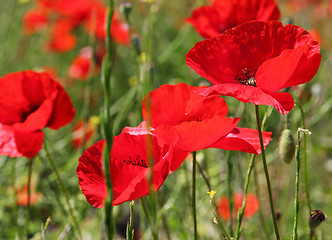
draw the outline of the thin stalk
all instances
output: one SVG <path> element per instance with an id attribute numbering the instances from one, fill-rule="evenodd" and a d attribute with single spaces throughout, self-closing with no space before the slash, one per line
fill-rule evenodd
<path id="1" fill-rule="evenodd" d="M 240 238 L 241 234 L 241 227 L 242 221 L 244 214 L 244 210 L 245 210 L 247 194 L 250 180 L 250 178 L 255 161 L 255 156 L 253 153 L 251 156 L 250 163 L 248 168 L 247 173 L 245 184 L 243 197 L 242 206 L 239 212 L 237 220 L 237 224 L 236 237 L 235 239 L 237 240 Z"/>
<path id="2" fill-rule="evenodd" d="M 227 238 L 227 239 L 231 239 L 225 229 L 223 225 L 217 208 L 214 197 L 215 191 L 212 190 L 211 185 L 206 175 L 205 175 L 203 170 L 198 162 L 196 160 L 196 164 L 198 168 L 198 169 L 202 176 L 209 190 L 210 197 L 210 201 L 212 206 L 215 218 L 222 231 Z"/>
<path id="3" fill-rule="evenodd" d="M 294 209 L 295 207 L 294 217 L 293 234 L 292 239 L 295 240 L 297 239 L 297 230 L 298 222 L 299 204 L 299 194 L 300 176 L 300 167 L 301 141 L 301 130 L 298 130 L 298 144 L 296 148 L 296 153 L 295 157 L 296 161 L 296 175 L 295 186 L 295 190 Z"/>
<path id="4" fill-rule="evenodd" d="M 200 165 L 196 160 L 196 163 L 197 167 L 205 182 L 210 192 L 212 190 L 211 185 L 208 179 Z"/>
<path id="5" fill-rule="evenodd" d="M 114 0 L 108 0 L 109 12 L 108 10 L 106 29 L 106 37 L 105 41 L 106 49 L 106 56 L 103 62 L 102 75 L 102 80 L 104 87 L 104 109 L 102 117 L 103 135 L 104 133 L 105 143 L 103 157 L 103 169 L 107 190 L 107 195 L 104 202 L 104 211 L 105 217 L 104 221 L 106 230 L 106 239 L 111 240 L 114 238 L 115 230 L 115 224 L 113 216 L 113 188 L 111 179 L 110 164 L 110 154 L 113 142 L 113 124 L 110 111 L 111 107 L 111 76 L 113 61 L 113 55 L 111 39 L 110 32 L 111 34 L 111 28 L 114 11 Z"/>
<path id="6" fill-rule="evenodd" d="M 55 173 L 56 177 L 60 190 L 62 193 L 65 199 L 65 204 L 68 215 L 69 215 L 69 219 L 78 239 L 81 239 L 81 233 L 79 225 L 77 220 L 74 214 L 74 210 L 72 208 L 70 203 L 70 199 L 68 193 L 65 188 L 58 169 L 55 163 L 48 150 L 47 144 L 45 140 L 43 146 L 46 156 L 46 157 L 50 164 L 54 173 Z"/>
<path id="7" fill-rule="evenodd" d="M 150 227 L 151 232 L 154 240 L 158 240 L 158 236 L 156 232 L 150 217 L 147 207 L 147 205 L 145 197 L 142 197 L 141 199 L 141 203 L 143 210 L 144 213 L 148 223 Z"/>
<path id="8" fill-rule="evenodd" d="M 233 215 L 234 203 L 233 198 L 232 183 L 231 185 L 232 179 L 232 172 L 233 167 L 231 159 L 231 155 L 230 151 L 227 151 L 226 154 L 226 159 L 228 171 L 227 172 L 227 194 L 229 205 L 230 213 L 229 230 L 231 236 L 233 236 Z"/>
<path id="9" fill-rule="evenodd" d="M 309 211 L 309 213 L 312 209 L 312 207 L 310 199 L 310 193 L 308 185 L 307 165 L 307 137 L 305 133 L 303 136 L 303 154 L 302 158 L 303 164 L 303 171 L 304 185 L 306 196 L 307 203 Z M 305 113 L 300 103 L 296 103 L 296 104 L 299 108 L 301 112 L 301 116 L 302 128 L 305 129 L 306 129 L 305 118 Z"/>
<path id="10" fill-rule="evenodd" d="M 242 206 L 238 213 L 237 224 L 236 238 L 237 240 L 240 238 L 241 234 L 241 226 L 244 214 L 246 203 L 247 194 L 250 180 L 251 175 L 252 171 L 254 168 L 255 159 L 255 155 L 253 154 L 252 154 L 247 172 L 247 176 L 246 177 L 244 190 Z M 266 121 L 271 114 L 272 108 L 270 107 L 265 113 L 263 119 L 261 128 L 263 131 Z"/>
<path id="11" fill-rule="evenodd" d="M 265 239 L 269 239 L 269 234 L 266 228 L 266 225 L 264 215 L 261 207 L 259 207 L 258 212 L 258 214 L 261 226 L 262 226 L 263 234 L 264 232 Z M 257 173 L 256 167 L 255 164 L 253 169 L 254 173 L 254 183 L 256 187 L 255 188 L 255 192 L 257 197 L 259 201 L 260 202 L 261 202 L 260 197 L 260 192 L 258 184 Z"/>
<path id="12" fill-rule="evenodd" d="M 280 240 L 280 236 L 279 234 L 276 216 L 274 208 L 273 198 L 272 193 L 272 189 L 269 175 L 266 158 L 263 140 L 262 133 L 261 124 L 259 114 L 259 106 L 255 104 L 256 120 L 257 126 L 259 135 L 261 148 L 262 154 L 262 158 L 267 185 L 269 198 L 270 205 L 273 221 L 276 238 L 278 240 Z"/>
<path id="13" fill-rule="evenodd" d="M 230 237 L 223 225 L 219 214 L 218 209 L 215 203 L 214 197 L 215 191 L 211 190 L 212 191 L 208 192 L 210 195 L 210 202 L 212 206 L 215 218 L 215 219 L 220 227 L 223 233 L 224 233 L 224 238 L 225 236 L 227 240 L 229 240 L 234 239 Z"/>
<path id="14" fill-rule="evenodd" d="M 198 239 L 197 228 L 197 223 L 196 206 L 196 151 L 195 151 L 191 154 L 193 154 L 193 161 L 192 178 L 192 209 L 194 225 L 194 239 L 196 240 Z"/>
<path id="15" fill-rule="evenodd" d="M 129 205 L 130 207 L 130 215 L 129 222 L 127 224 L 127 230 L 126 239 L 129 240 L 133 240 L 134 234 L 133 221 L 134 207 L 134 203 L 136 202 L 132 201 L 131 201 Z"/>
<path id="16" fill-rule="evenodd" d="M 17 207 L 18 209 L 17 202 L 17 197 L 16 190 L 17 192 L 16 185 L 16 160 L 12 158 L 11 159 L 7 158 L 8 159 L 11 161 L 11 183 L 13 191 L 13 214 L 15 234 L 15 238 L 16 240 L 18 235 L 19 237 L 19 231 L 17 221 Z"/>
<path id="17" fill-rule="evenodd" d="M 26 209 L 25 222 L 25 236 L 26 240 L 29 240 L 29 231 L 28 229 L 30 217 L 31 197 L 31 180 L 32 170 L 33 158 L 30 158 L 28 164 L 28 178 L 27 180 L 28 184 L 27 188 L 28 196 L 28 200 Z"/>

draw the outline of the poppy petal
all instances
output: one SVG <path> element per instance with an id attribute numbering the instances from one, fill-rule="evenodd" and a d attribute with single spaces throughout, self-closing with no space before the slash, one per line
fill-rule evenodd
<path id="1" fill-rule="evenodd" d="M 224 137 L 220 139 L 220 140 L 209 146 L 209 148 L 218 148 L 226 150 L 237 151 L 241 151 L 251 153 L 256 155 L 261 154 L 261 149 L 259 136 L 257 130 L 245 128 L 234 128 L 231 133 L 228 134 Z M 271 137 L 272 133 L 270 132 L 262 132 L 264 145 L 265 149 L 266 147 L 272 139 Z"/>
<path id="2" fill-rule="evenodd" d="M 22 155 L 17 149 L 16 143 L 15 140 L 14 133 L 12 128 L 6 125 L 0 123 L 0 153 L 1 155 L 5 155 L 11 157 L 21 157 Z"/>
<path id="3" fill-rule="evenodd" d="M 294 105 L 294 101 L 292 97 L 289 93 L 280 92 L 276 93 L 268 93 L 259 88 L 240 84 L 220 84 L 201 90 L 197 90 L 196 92 L 204 96 L 217 95 L 231 96 L 243 102 L 249 103 L 253 103 L 256 105 L 263 105 L 274 106 L 281 114 L 286 114 L 293 109 Z"/>
<path id="4" fill-rule="evenodd" d="M 28 158 L 31 158 L 36 156 L 42 147 L 44 137 L 44 133 L 42 131 L 28 132 L 30 131 L 15 130 L 14 133 L 15 141 L 17 148 L 18 151 L 23 155 Z"/>

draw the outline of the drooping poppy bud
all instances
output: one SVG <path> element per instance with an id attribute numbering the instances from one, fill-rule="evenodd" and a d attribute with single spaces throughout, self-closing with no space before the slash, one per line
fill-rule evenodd
<path id="1" fill-rule="evenodd" d="M 313 210 L 309 212 L 311 213 L 310 214 L 309 219 L 308 221 L 310 229 L 310 234 L 314 234 L 313 233 L 318 226 L 325 220 L 325 216 L 323 212 L 319 210 Z"/>

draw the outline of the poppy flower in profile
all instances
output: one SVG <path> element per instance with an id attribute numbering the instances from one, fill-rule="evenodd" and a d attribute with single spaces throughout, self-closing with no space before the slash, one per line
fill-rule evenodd
<path id="1" fill-rule="evenodd" d="M 79 54 L 72 62 L 68 70 L 68 74 L 70 78 L 76 79 L 85 80 L 89 77 L 90 71 L 93 51 L 91 47 L 86 47 L 82 49 L 81 50 Z"/>
<path id="2" fill-rule="evenodd" d="M 229 1 L 221 0 L 214 0 L 211 6 L 203 6 L 195 9 L 192 13 L 191 17 L 187 18 L 186 21 L 193 25 L 197 32 L 204 38 L 216 37 L 221 33 L 228 29 L 236 26 L 248 21 L 255 20 L 260 20 L 264 21 L 269 20 L 279 20 L 280 16 L 280 12 L 278 8 L 277 3 L 273 0 L 227 0 Z"/>
<path id="3" fill-rule="evenodd" d="M 26 34 L 32 34 L 40 31 L 47 25 L 48 17 L 48 16 L 43 10 L 39 9 L 31 9 L 24 14 L 23 19 L 23 29 Z"/>
<path id="4" fill-rule="evenodd" d="M 72 32 L 73 28 L 72 22 L 70 20 L 62 19 L 63 20 L 58 20 L 51 30 L 50 38 L 49 40 L 46 44 L 47 50 L 57 52 L 66 52 L 71 50 L 75 47 L 77 43 L 77 39 L 75 35 L 74 36 Z"/>
<path id="5" fill-rule="evenodd" d="M 207 89 L 207 87 L 194 87 L 181 83 L 176 85 L 164 85 L 149 93 L 143 100 L 143 117 L 146 121 L 150 120 L 151 132 L 162 142 L 168 143 L 177 138 L 176 146 L 175 147 L 183 151 L 193 152 L 207 148 L 216 148 L 241 151 L 257 154 L 261 153 L 258 134 L 257 130 L 236 127 L 240 118 L 227 118 L 228 110 L 225 100 L 217 96 L 204 97 L 194 92 L 197 91 Z M 265 148 L 271 139 L 271 133 L 263 132 L 264 142 Z"/>
<path id="6" fill-rule="evenodd" d="M 246 205 L 244 213 L 245 218 L 249 218 L 252 216 L 258 211 L 259 207 L 259 202 L 257 198 L 254 194 L 248 193 L 246 199 Z M 227 197 L 221 197 L 218 204 L 218 211 L 221 217 L 225 219 L 225 220 L 229 220 L 230 218 L 230 209 L 228 199 Z M 234 204 L 234 208 L 233 217 L 235 217 L 242 206 L 243 196 L 241 193 L 238 193 L 233 196 Z"/>
<path id="7" fill-rule="evenodd" d="M 110 167 L 113 189 L 113 205 L 118 205 L 126 201 L 137 199 L 150 193 L 148 176 L 150 171 L 152 171 L 152 188 L 156 191 L 158 190 L 168 175 L 178 168 L 188 153 L 180 151 L 174 149 L 174 144 L 160 146 L 156 137 L 150 135 L 152 142 L 151 147 L 153 163 L 149 164 L 147 139 L 149 134 L 144 133 L 137 135 L 132 135 L 126 132 L 124 132 L 113 138 L 113 144 L 110 157 Z M 102 167 L 102 162 L 103 148 L 105 141 L 101 140 L 85 151 L 79 159 L 79 163 L 76 170 L 79 180 L 79 184 L 88 202 L 93 206 L 99 208 L 103 207 L 105 196 L 106 198 L 106 185 Z"/>
<path id="8" fill-rule="evenodd" d="M 101 6 L 95 8 L 95 12 L 91 12 L 91 13 L 87 19 L 85 24 L 85 28 L 88 33 L 94 33 L 95 36 L 100 39 L 104 40 L 106 36 L 106 19 L 107 15 L 106 6 L 101 5 Z M 116 42 L 120 44 L 129 45 L 130 43 L 129 26 L 125 23 L 120 20 L 120 15 L 118 11 L 114 11 L 114 13 L 112 21 L 111 32 L 111 36 L 114 40 Z"/>
<path id="9" fill-rule="evenodd" d="M 74 126 L 74 127 L 72 134 L 72 146 L 76 149 L 78 149 L 88 142 L 94 136 L 100 121 L 98 116 L 91 116 L 88 121 L 87 123 L 82 120 L 84 119 L 80 119 Z"/>
<path id="10" fill-rule="evenodd" d="M 287 114 L 294 106 L 294 101 L 291 95 L 285 92 L 279 92 L 285 88 L 305 83 L 311 80 L 316 73 L 319 67 L 321 58 L 319 45 L 306 30 L 294 25 L 288 25 L 284 26 L 279 22 L 267 21 L 269 22 L 256 21 L 252 21 L 228 30 L 219 36 L 214 38 L 207 39 L 196 44 L 186 55 L 186 63 L 200 75 L 208 80 L 215 85 L 207 89 L 199 90 L 201 94 L 205 96 L 214 95 L 222 95 L 231 96 L 243 102 L 253 103 L 256 105 L 265 105 L 274 106 L 281 114 Z"/>
<path id="11" fill-rule="evenodd" d="M 45 126 L 53 129 L 57 129 L 71 122 L 75 114 L 75 110 L 68 95 L 58 82 L 53 79 L 46 73 L 39 73 L 32 71 L 20 71 L 22 72 L 11 73 L 0 78 L 0 154 L 14 157 L 25 156 L 29 158 L 33 157 L 41 150 L 44 135 L 42 130 Z"/>

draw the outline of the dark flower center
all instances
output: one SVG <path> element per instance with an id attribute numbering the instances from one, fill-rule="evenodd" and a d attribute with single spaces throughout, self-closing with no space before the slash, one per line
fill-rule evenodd
<path id="1" fill-rule="evenodd" d="M 30 111 L 24 112 L 23 111 L 21 118 L 21 122 L 24 122 L 30 114 L 31 114 L 36 111 L 39 107 L 40 106 L 31 106 L 29 110 Z"/>
<path id="2" fill-rule="evenodd" d="M 242 73 L 239 77 L 239 74 L 236 74 L 235 78 L 238 83 L 251 86 L 256 87 L 256 84 L 255 75 L 257 71 L 257 68 L 254 72 L 250 72 L 246 67 L 243 71 L 242 69 Z"/>
<path id="3" fill-rule="evenodd" d="M 129 159 L 123 160 L 123 162 L 129 165 L 138 166 L 148 168 L 148 166 L 146 160 L 143 159 L 142 160 L 138 154 L 136 158 L 131 158 L 131 156 L 128 156 Z"/>

